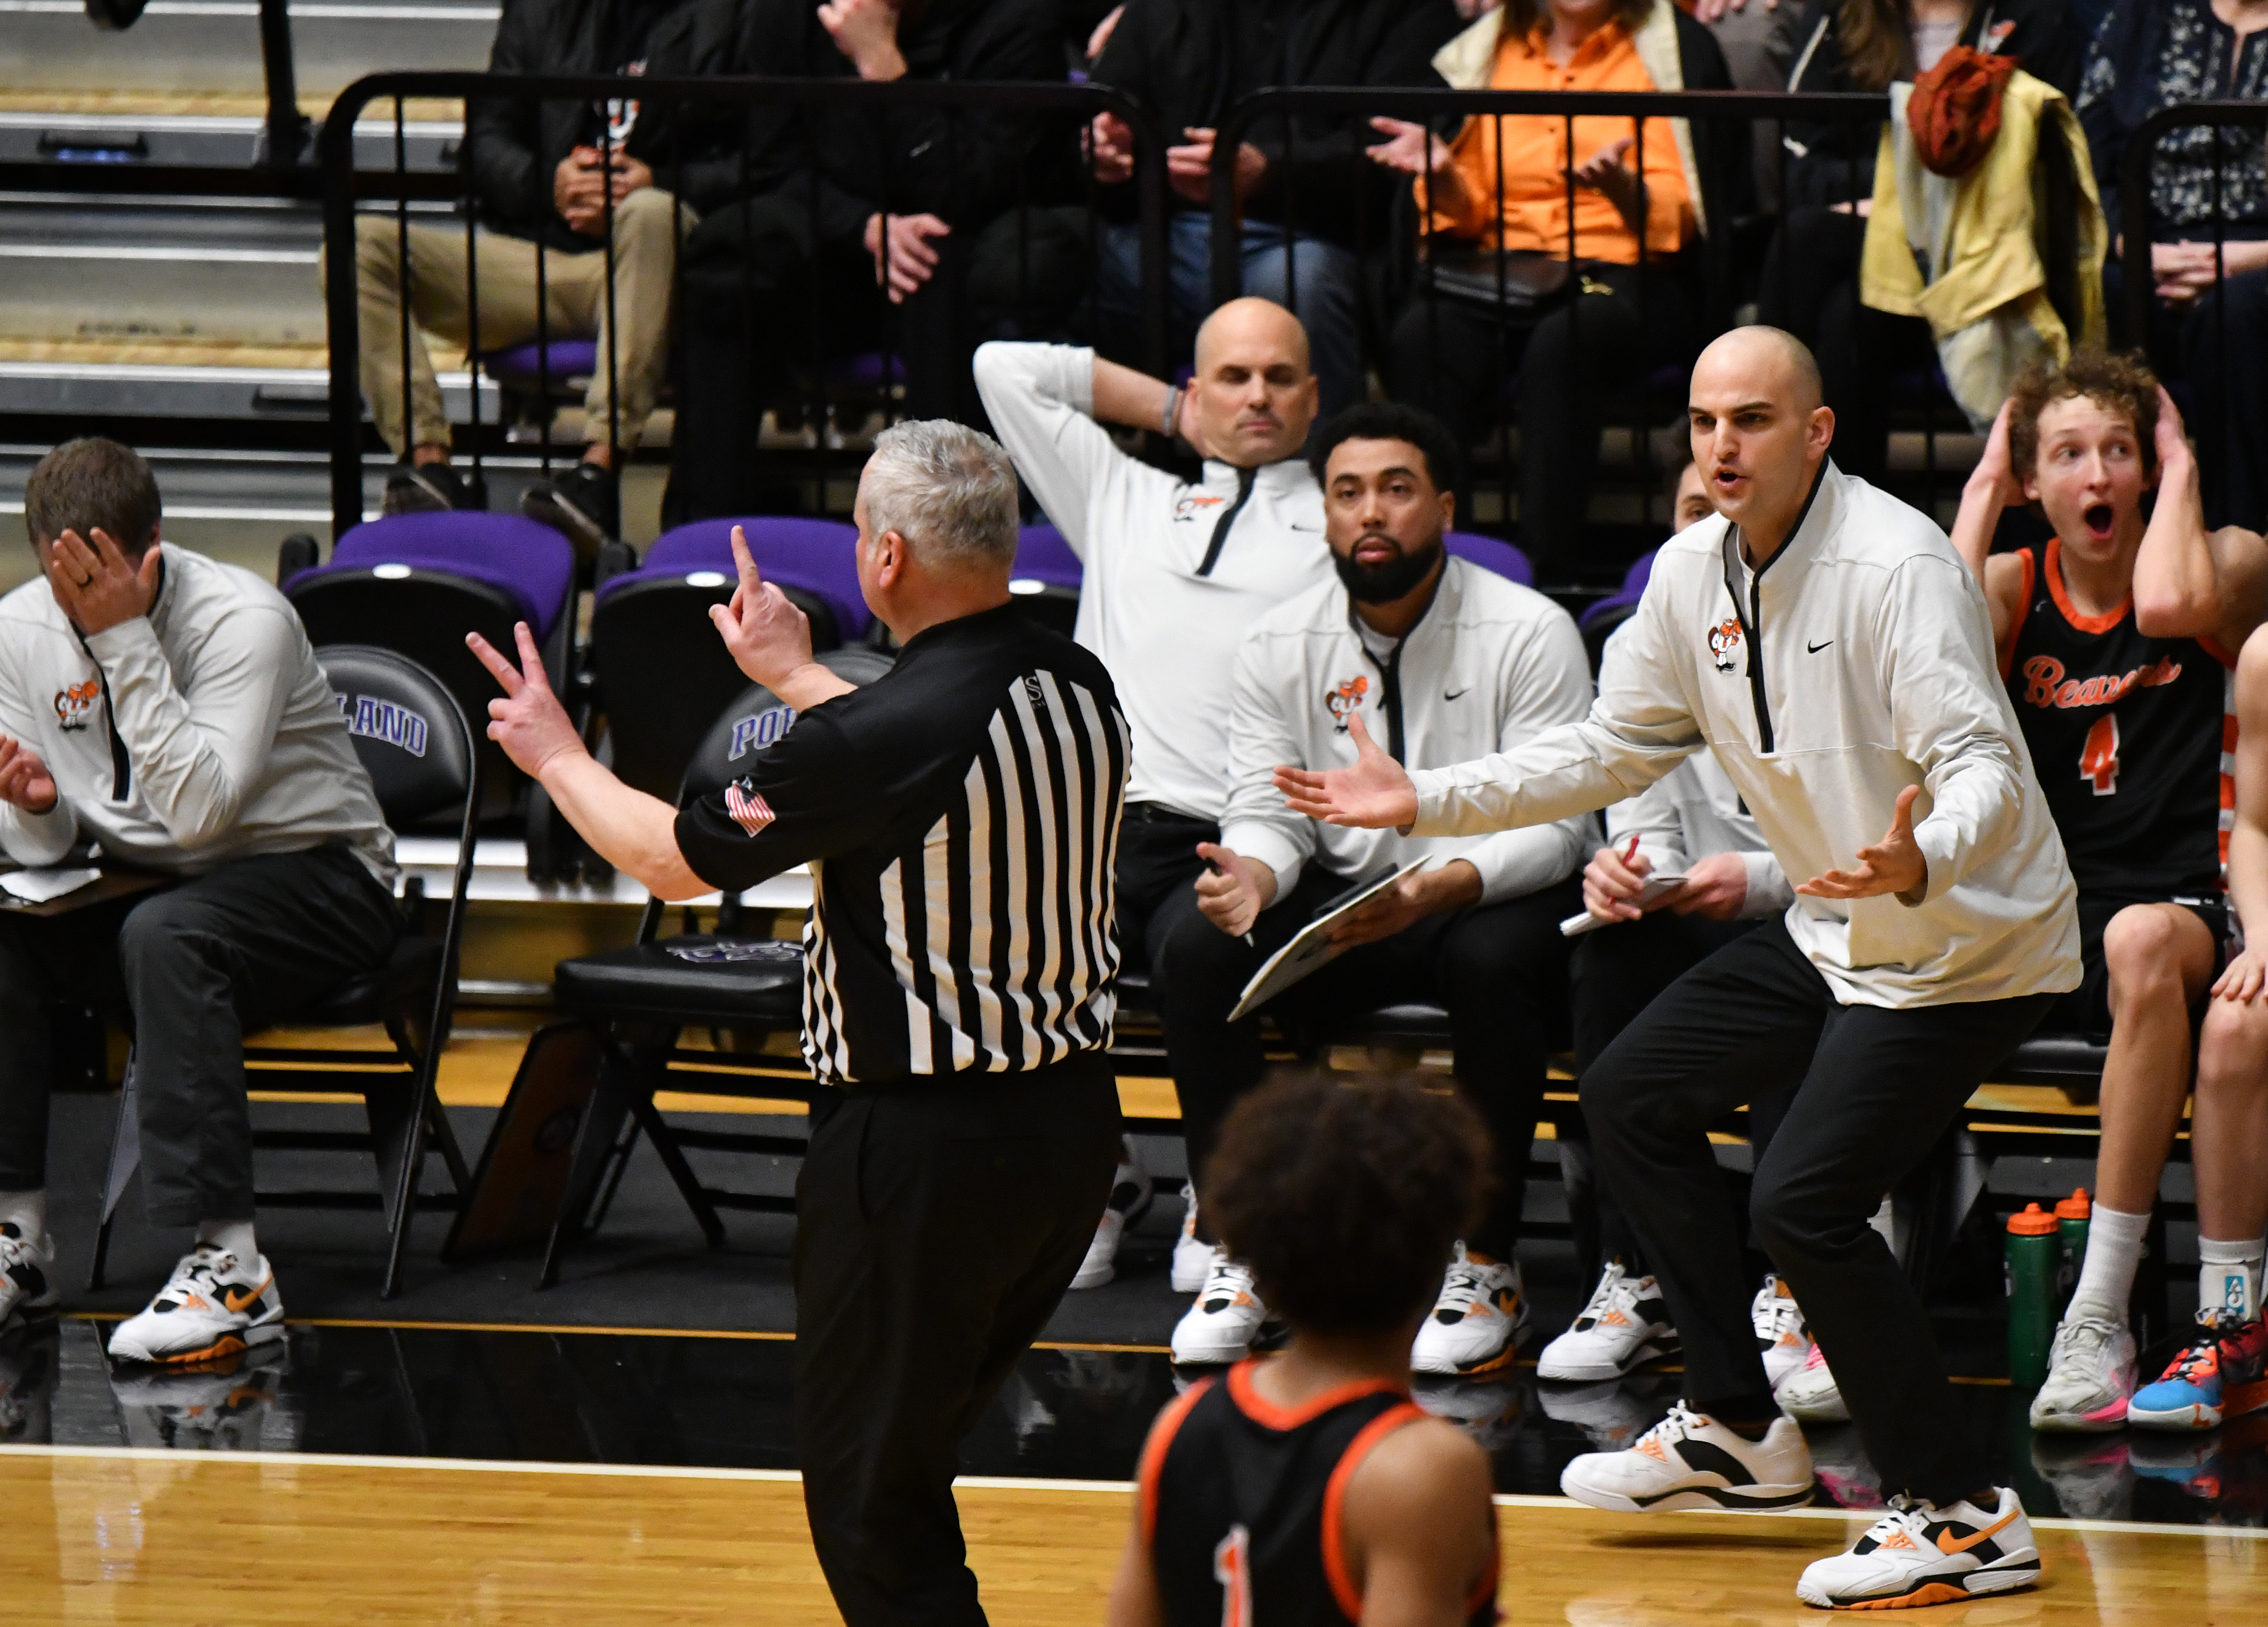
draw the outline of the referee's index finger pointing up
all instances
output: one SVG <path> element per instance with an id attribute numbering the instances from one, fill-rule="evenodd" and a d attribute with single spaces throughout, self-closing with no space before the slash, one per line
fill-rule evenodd
<path id="1" fill-rule="evenodd" d="M 763 583 L 760 571 L 748 548 L 744 529 L 736 524 L 731 531 L 731 541 L 741 588 L 751 600 L 761 592 Z"/>

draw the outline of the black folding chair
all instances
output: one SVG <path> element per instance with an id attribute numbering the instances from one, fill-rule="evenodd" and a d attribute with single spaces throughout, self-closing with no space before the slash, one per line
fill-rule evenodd
<path id="1" fill-rule="evenodd" d="M 712 1248 L 725 1240 L 718 1209 L 793 1214 L 792 1196 L 730 1190 L 702 1183 L 685 1157 L 687 1148 L 770 1157 L 801 1157 L 808 1138 L 672 1125 L 654 1102 L 656 1092 L 672 1088 L 752 1100 L 809 1101 L 814 1086 L 800 1064 L 764 1064 L 744 1053 L 687 1048 L 679 1042 L 688 1028 L 747 1037 L 800 1029 L 803 959 L 800 944 L 740 935 L 740 897 L 727 894 L 719 911 L 718 932 L 659 938 L 665 904 L 650 896 L 632 947 L 560 961 L 555 974 L 555 1004 L 563 1013 L 591 1024 L 601 1035 L 600 1078 L 577 1129 L 573 1155 L 538 1280 L 541 1289 L 554 1285 L 567 1247 L 600 1225 L 639 1134 L 645 1135 Z M 710 729 L 686 770 L 678 806 L 717 791 L 737 776 L 744 761 L 787 725 L 778 700 L 761 686 L 750 686 Z M 849 648 L 822 652 L 817 659 L 854 683 L 869 682 L 887 668 L 889 659 L 870 649 Z"/>
<path id="2" fill-rule="evenodd" d="M 392 1052 L 247 1045 L 245 1061 L 256 1088 L 310 1095 L 359 1090 L 369 1118 L 367 1131 L 255 1130 L 254 1148 L 284 1151 L 368 1152 L 377 1159 L 380 1186 L 377 1194 L 325 1190 L 259 1193 L 255 1202 L 263 1208 L 379 1208 L 388 1225 L 388 1244 L 381 1296 L 390 1298 L 396 1289 L 411 1214 L 417 1204 L 453 1209 L 469 1185 L 468 1169 L 436 1093 L 437 1069 L 453 1023 L 464 913 L 473 861 L 481 777 L 472 731 L 450 692 L 425 668 L 392 651 L 335 644 L 317 651 L 387 820 L 395 828 L 453 811 L 460 828 L 453 886 L 438 935 L 427 930 L 430 907 L 414 880 L 403 901 L 410 928 L 383 966 L 350 979 L 311 1009 L 293 1015 L 292 1027 L 331 1028 L 383 1025 Z M 89 1287 L 101 1287 L 114 1217 L 139 1160 L 134 1059 L 129 1056 L 114 1126 Z M 421 1199 L 417 1192 L 430 1132 L 448 1167 L 454 1191 Z"/>

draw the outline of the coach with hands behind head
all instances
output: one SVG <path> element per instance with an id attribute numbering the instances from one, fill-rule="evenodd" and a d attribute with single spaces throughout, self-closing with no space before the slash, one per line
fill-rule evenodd
<path id="1" fill-rule="evenodd" d="M 2023 1511 L 1961 1429 L 1922 1305 L 1870 1219 L 1885 1192 L 1925 1156 L 1976 1086 L 2080 978 L 2073 883 L 1993 659 L 1990 619 L 1972 578 L 1933 522 L 1827 461 L 1833 424 L 1809 351 L 1779 330 L 1749 327 L 1717 339 L 1695 365 L 1689 405 L 1694 452 L 1719 512 L 1665 544 L 1609 680 L 1588 718 L 1508 752 L 1443 770 L 1407 772 L 1363 736 L 1353 768 L 1278 772 L 1291 806 L 1335 823 L 1453 836 L 1557 820 L 1635 793 L 1705 744 L 1712 748 L 1790 876 L 1808 876 L 1786 915 L 1716 953 L 1676 982 L 1609 1048 L 1582 1083 L 1602 1177 L 1618 1194 L 1669 1299 L 1685 1352 L 1685 1401 L 1631 1451 L 1577 1457 L 1562 1477 L 1570 1496 L 1612 1510 L 1786 1506 L 1809 1500 L 1813 1469 L 1799 1428 L 1774 1404 L 1750 1322 L 1737 1235 L 1722 1207 L 1706 1130 L 1720 1115 L 1788 1080 L 1796 1092 L 1752 1184 L 1757 1235 L 1801 1303 L 1893 1506 L 1849 1552 L 1809 1566 L 1798 1594 L 1815 1606 L 1926 1604 L 2030 1585 L 2040 1565 Z"/>
<path id="2" fill-rule="evenodd" d="M 805 1054 L 820 1084 L 798 1190 L 796 1439 L 814 1545 L 837 1604 L 851 1627 L 983 1621 L 951 1494 L 959 1444 L 1045 1322 L 1083 1256 L 1109 1186 L 1120 1131 L 1115 1079 L 1105 1061 L 1116 968 L 1111 869 L 1130 743 L 1108 674 L 1094 657 L 1007 606 L 1018 535 L 1015 475 L 999 446 L 970 429 L 933 420 L 900 423 L 878 438 L 856 500 L 858 570 L 865 600 L 903 646 L 894 671 L 858 691 L 813 661 L 807 623 L 736 543 L 742 585 L 713 617 L 740 666 L 800 714 L 733 785 L 680 812 L 623 784 L 591 756 L 549 689 L 525 626 L 519 671 L 475 636 L 468 641 L 507 690 L 489 730 L 600 854 L 666 899 L 740 888 L 808 861 L 815 899 L 806 931 Z"/>

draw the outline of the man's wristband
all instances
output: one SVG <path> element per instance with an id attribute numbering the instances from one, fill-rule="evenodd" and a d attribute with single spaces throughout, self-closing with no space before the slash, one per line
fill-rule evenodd
<path id="1" fill-rule="evenodd" d="M 1160 432 L 1170 438 L 1175 433 L 1182 393 L 1177 387 L 1168 385 L 1160 423 Z"/>

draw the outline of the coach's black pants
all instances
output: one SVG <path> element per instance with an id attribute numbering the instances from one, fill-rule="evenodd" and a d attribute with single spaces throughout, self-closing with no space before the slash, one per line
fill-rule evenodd
<path id="1" fill-rule="evenodd" d="M 151 1222 L 167 1226 L 254 1215 L 253 1152 L 242 1051 L 245 1033 L 285 1020 L 348 978 L 384 961 L 402 930 L 395 902 L 346 846 L 331 844 L 297 853 L 238 859 L 172 888 L 44 918 L 0 913 L 0 1189 L 34 1189 L 44 1186 L 50 1078 L 50 1022 L 57 1002 L 78 1002 L 125 1018 L 133 1028 L 142 1176 Z"/>
<path id="2" fill-rule="evenodd" d="M 1623 1203 L 1673 1311 L 1684 1348 L 1686 1399 L 1696 1410 L 1741 1421 L 1777 1414 L 1749 1319 L 1750 1292 L 1705 1132 L 1716 1116 L 1792 1081 L 1796 1086 L 1775 1138 L 1754 1173 L 1750 1215 L 1759 1240 L 1799 1299 L 1888 1492 L 1946 1500 L 1987 1483 L 1984 1456 L 1953 1426 L 1948 1382 L 1919 1298 L 1870 1220 L 1889 1189 L 1922 1160 L 1974 1089 L 2048 1012 L 2053 995 L 1901 1009 L 1837 1005 L 1825 980 L 1794 945 L 1782 919 L 1771 921 L 1711 956 L 1658 998 L 1609 1048 L 1582 1081 L 1581 1097 L 1605 1182 Z"/>
<path id="3" fill-rule="evenodd" d="M 1128 803 L 1120 830 L 1116 873 L 1116 921 L 1123 965 L 1126 969 L 1146 972 L 1160 1010 L 1166 998 L 1164 946 L 1181 921 L 1198 915 L 1194 883 L 1207 869 L 1195 850 L 1199 843 L 1219 843 L 1219 825 L 1184 814 L 1154 803 Z"/>
<path id="4" fill-rule="evenodd" d="M 1718 921 L 1700 915 L 1679 915 L 1662 908 L 1638 919 L 1594 931 L 1576 940 L 1571 968 L 1571 1000 L 1576 1077 L 1582 1079 L 1616 1038 L 1680 977 L 1719 949 L 1755 930 L 1759 920 Z M 1594 1280 L 1605 1259 L 1618 1258 L 1635 1274 L 1647 1270 L 1643 1251 L 1613 1190 L 1596 1177 L 1595 1157 L 1580 1111 L 1562 1125 L 1559 1148 L 1580 1272 L 1585 1283 Z M 1766 1137 L 1751 1136 L 1760 1157 Z M 1753 1131 L 1756 1104 L 1750 1103 Z"/>
<path id="5" fill-rule="evenodd" d="M 1092 1052 L 1033 1073 L 917 1080 L 815 1095 L 810 1146 L 797 1182 L 795 1434 L 813 1541 L 836 1604 L 850 1627 L 983 1623 L 952 1494 L 960 1445 L 1045 1323 L 1090 1245 L 1119 1154 L 1120 1119 L 1112 1070 Z"/>
<path id="6" fill-rule="evenodd" d="M 1508 1261 L 1518 1238 L 1527 1171 L 1543 1090 L 1555 1014 L 1565 1008 L 1568 946 L 1557 924 L 1580 905 L 1580 884 L 1572 878 L 1521 898 L 1430 916 L 1392 937 L 1351 949 L 1271 1003 L 1272 1012 L 1294 1022 L 1419 999 L 1437 1000 L 1450 1012 L 1455 1081 L 1488 1125 L 1497 1151 L 1497 1184 L 1487 1214 L 1465 1240 L 1474 1250 Z M 1261 1081 L 1266 1063 L 1257 1013 L 1233 1025 L 1227 1018 L 1254 973 L 1350 882 L 1309 865 L 1294 887 L 1257 919 L 1249 946 L 1192 910 L 1175 925 L 1166 944 L 1166 1049 L 1179 1096 L 1191 1172 L 1202 1172 L 1230 1108 Z"/>

